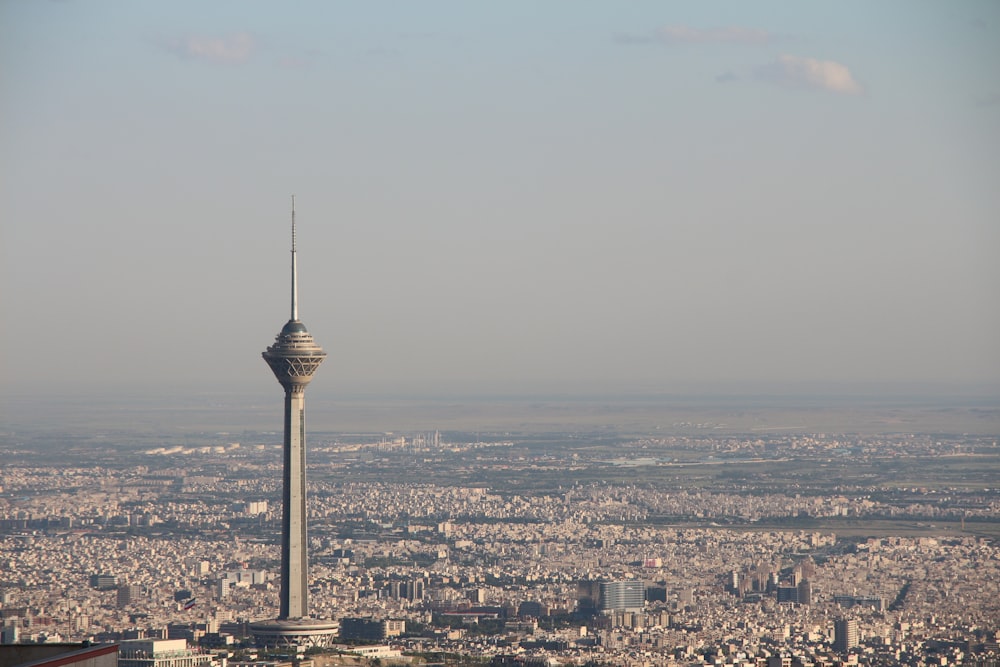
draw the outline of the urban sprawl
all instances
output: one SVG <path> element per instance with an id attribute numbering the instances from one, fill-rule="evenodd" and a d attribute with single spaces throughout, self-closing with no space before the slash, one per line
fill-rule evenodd
<path id="1" fill-rule="evenodd" d="M 997 664 L 1000 617 L 1000 495 L 996 438 L 979 436 L 711 435 L 681 424 L 687 435 L 636 437 L 442 433 L 366 436 L 313 435 L 309 451 L 310 610 L 313 616 L 338 621 L 337 652 L 384 663 L 682 665 Z M 248 622 L 274 617 L 280 583 L 281 459 L 273 434 L 195 436 L 156 444 L 103 434 L 47 457 L 38 455 L 57 435 L 5 435 L 0 483 L 0 602 L 4 643 L 184 639 L 194 653 L 222 663 L 265 659 L 250 644 Z"/>

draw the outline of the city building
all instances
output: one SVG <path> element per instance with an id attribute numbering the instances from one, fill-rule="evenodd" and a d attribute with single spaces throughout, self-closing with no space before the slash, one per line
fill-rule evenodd
<path id="1" fill-rule="evenodd" d="M 211 655 L 187 648 L 187 639 L 137 639 L 121 641 L 118 648 L 118 667 L 206 667 L 211 664 Z"/>
<path id="2" fill-rule="evenodd" d="M 358 640 L 381 641 L 391 637 L 398 636 L 405 632 L 405 620 L 397 620 L 387 619 L 379 621 L 365 618 L 342 618 L 339 625 L 340 629 L 339 635 L 341 640 Z"/>
<path id="3" fill-rule="evenodd" d="M 812 604 L 812 586 L 809 580 L 804 578 L 797 584 L 797 603 L 807 605 Z"/>
<path id="4" fill-rule="evenodd" d="M 251 630 L 258 644 L 265 646 L 294 645 L 327 646 L 338 628 L 336 623 L 310 618 L 308 610 L 308 542 L 307 537 L 304 397 L 305 389 L 326 355 L 299 319 L 295 213 L 293 196 L 291 222 L 292 233 L 291 254 L 291 317 L 276 337 L 276 341 L 261 354 L 285 392 L 284 413 L 282 523 L 280 612 L 277 619 L 252 623 Z"/>
<path id="5" fill-rule="evenodd" d="M 789 602 L 798 602 L 798 586 L 778 586 L 776 590 L 776 599 L 778 603 Z"/>
<path id="6" fill-rule="evenodd" d="M 111 590 L 117 588 L 119 584 L 118 576 L 107 574 L 99 573 L 90 575 L 90 586 L 99 590 Z"/>
<path id="7" fill-rule="evenodd" d="M 833 646 L 834 650 L 840 653 L 847 653 L 850 649 L 859 645 L 859 632 L 857 619 L 849 619 L 843 618 L 835 621 L 834 628 L 835 634 Z"/>
<path id="8" fill-rule="evenodd" d="M 643 582 L 635 580 L 628 580 L 624 581 L 600 582 L 600 598 L 599 609 L 603 614 L 615 611 L 641 611 L 645 603 L 645 586 Z"/>
<path id="9" fill-rule="evenodd" d="M 118 587 L 116 597 L 116 603 L 119 608 L 123 608 L 140 599 L 142 592 L 141 586 L 133 584 L 123 584 Z"/>
<path id="10" fill-rule="evenodd" d="M 356 646 L 336 645 L 332 647 L 337 649 L 341 652 L 355 655 L 367 660 L 390 658 L 399 658 L 402 654 L 400 650 L 392 648 L 386 645 L 370 645 Z"/>
<path id="11" fill-rule="evenodd" d="M 834 595 L 834 602 L 840 606 L 848 609 L 855 606 L 864 606 L 869 607 L 876 611 L 883 611 L 884 605 L 884 601 L 881 597 L 877 596 L 841 595 Z"/>
<path id="12" fill-rule="evenodd" d="M 2 627 L 0 627 L 0 644 L 7 645 L 19 643 L 20 634 L 19 629 L 19 618 L 15 617 L 14 619 L 4 619 Z"/>

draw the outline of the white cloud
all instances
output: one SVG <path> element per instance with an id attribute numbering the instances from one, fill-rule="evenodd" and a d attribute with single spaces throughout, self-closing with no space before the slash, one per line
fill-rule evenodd
<path id="1" fill-rule="evenodd" d="M 783 54 L 774 61 L 755 70 L 755 74 L 758 79 L 790 87 L 819 89 L 842 94 L 857 95 L 864 93 L 864 89 L 845 65 L 834 61 L 823 61 L 811 58 Z"/>
<path id="2" fill-rule="evenodd" d="M 224 36 L 215 37 L 197 36 L 189 36 L 185 38 L 163 40 L 163 47 L 179 56 L 220 63 L 235 64 L 246 62 L 253 54 L 257 46 L 256 41 L 253 36 L 245 32 Z"/>

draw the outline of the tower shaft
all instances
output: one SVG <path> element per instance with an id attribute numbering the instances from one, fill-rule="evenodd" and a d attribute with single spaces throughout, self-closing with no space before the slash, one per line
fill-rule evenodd
<path id="1" fill-rule="evenodd" d="M 282 544 L 280 608 L 279 619 L 294 619 L 308 617 L 308 546 L 306 512 L 306 459 L 304 413 L 304 386 L 286 386 L 284 411 L 283 466 L 283 499 Z"/>

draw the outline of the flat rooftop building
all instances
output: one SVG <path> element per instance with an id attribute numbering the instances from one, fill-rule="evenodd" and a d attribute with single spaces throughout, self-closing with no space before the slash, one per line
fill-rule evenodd
<path id="1" fill-rule="evenodd" d="M 188 648 L 186 639 L 138 639 L 122 641 L 119 646 L 117 666 L 122 667 L 206 667 L 211 664 L 211 655 Z"/>

